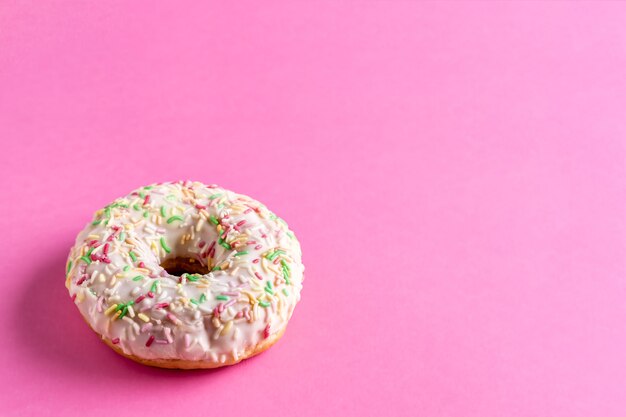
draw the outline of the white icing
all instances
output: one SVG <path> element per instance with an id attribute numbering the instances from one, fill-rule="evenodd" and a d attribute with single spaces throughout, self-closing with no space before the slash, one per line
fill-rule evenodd
<path id="1" fill-rule="evenodd" d="M 304 271 L 299 243 L 284 221 L 276 217 L 265 206 L 250 198 L 218 187 L 187 181 L 141 188 L 97 212 L 94 220 L 78 236 L 69 256 L 66 286 L 83 316 L 94 330 L 105 339 L 116 342 L 125 353 L 147 359 L 177 359 L 223 363 L 227 357 L 237 359 L 268 336 L 282 330 L 287 324 L 300 297 Z M 204 265 L 225 267 L 202 275 L 193 275 L 190 280 L 168 274 L 160 265 L 166 258 L 192 258 Z M 228 228 L 225 240 L 220 246 L 217 227 Z M 157 286 L 151 298 L 149 292 L 156 281 Z M 151 346 L 145 346 L 152 337 Z M 120 303 L 128 303 L 124 309 Z"/>

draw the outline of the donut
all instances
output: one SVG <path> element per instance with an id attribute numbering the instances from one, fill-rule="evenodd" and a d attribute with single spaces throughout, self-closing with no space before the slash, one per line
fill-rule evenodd
<path id="1" fill-rule="evenodd" d="M 185 369 L 212 368 L 234 364 L 268 349 L 282 336 L 300 298 L 304 269 L 300 244 L 287 223 L 254 199 L 216 186 L 189 181 L 151 184 L 138 189 L 97 211 L 92 220 L 78 235 L 69 255 L 66 267 L 66 286 L 73 301 L 89 326 L 109 346 L 118 353 L 137 362 L 156 367 Z"/>

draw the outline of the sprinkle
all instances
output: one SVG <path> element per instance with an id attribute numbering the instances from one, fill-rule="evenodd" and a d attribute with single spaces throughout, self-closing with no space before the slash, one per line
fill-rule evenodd
<path id="1" fill-rule="evenodd" d="M 254 273 L 256 277 L 260 280 L 263 280 L 263 277 L 257 272 Z"/>
<path id="2" fill-rule="evenodd" d="M 218 225 L 219 223 L 218 219 L 215 216 L 211 215 L 209 219 L 211 220 L 209 221 L 215 225 Z"/>
<path id="3" fill-rule="evenodd" d="M 166 211 L 165 206 L 161 206 L 160 211 L 162 217 L 166 217 Z"/>
<path id="4" fill-rule="evenodd" d="M 144 300 L 146 296 L 144 295 L 142 295 L 140 296 L 135 299 L 135 304 L 137 304 Z"/>
<path id="5" fill-rule="evenodd" d="M 179 319 L 173 314 L 171 313 L 167 313 L 167 318 L 175 324 L 177 325 L 181 323 Z"/>
<path id="6" fill-rule="evenodd" d="M 248 251 L 242 251 L 237 253 L 233 256 L 242 256 L 248 254 Z"/>
<path id="7" fill-rule="evenodd" d="M 135 211 L 140 211 L 140 207 L 136 204 L 135 204 L 132 206 Z"/>
<path id="8" fill-rule="evenodd" d="M 175 216 L 171 216 L 171 217 L 167 219 L 167 223 L 170 224 L 175 221 L 180 221 L 182 222 L 184 220 L 183 217 L 176 215 Z"/>
<path id="9" fill-rule="evenodd" d="M 144 278 L 142 275 L 139 275 L 135 277 L 131 280 L 135 281 L 138 281 Z"/>
<path id="10" fill-rule="evenodd" d="M 143 205 L 147 205 L 149 203 L 150 199 L 150 195 L 146 195 L 144 199 Z"/>
<path id="11" fill-rule="evenodd" d="M 148 347 L 150 347 L 154 341 L 155 339 L 156 338 L 152 335 L 150 335 L 149 339 L 147 341 L 145 346 Z"/>
<path id="12" fill-rule="evenodd" d="M 203 292 L 203 295 L 202 293 L 199 299 L 199 302 L 202 303 L 206 300 L 206 296 Z"/>
<path id="13" fill-rule="evenodd" d="M 155 304 L 154 308 L 159 308 L 163 309 L 168 307 L 170 303 L 164 302 L 162 303 Z"/>
<path id="14" fill-rule="evenodd" d="M 219 295 L 215 297 L 217 298 L 215 299 L 225 301 L 229 300 L 230 299 L 226 296 L 222 295 Z"/>
<path id="15" fill-rule="evenodd" d="M 144 211 L 143 216 L 145 218 L 147 218 L 149 215 L 148 211 Z"/>
<path id="16" fill-rule="evenodd" d="M 237 224 L 236 222 L 236 226 L 240 227 L 241 226 L 245 224 L 246 222 L 246 220 L 243 220 L 239 221 Z"/>
<path id="17" fill-rule="evenodd" d="M 120 342 L 120 338 L 115 338 L 111 340 L 111 343 L 114 344 L 118 344 Z"/>
<path id="18" fill-rule="evenodd" d="M 100 220 L 93 221 L 92 224 L 94 226 L 99 225 L 102 221 L 102 219 L 98 219 Z"/>
<path id="19" fill-rule="evenodd" d="M 282 291 L 284 295 L 288 297 L 289 295 L 288 291 L 286 290 L 288 289 L 283 288 Z"/>
<path id="20" fill-rule="evenodd" d="M 150 320 L 149 317 L 142 313 L 140 313 L 137 315 L 142 321 L 147 322 L 151 321 Z"/>
<path id="21" fill-rule="evenodd" d="M 68 261 L 70 262 L 68 263 L 67 268 L 66 275 L 69 274 L 70 270 L 71 272 L 72 265 L 72 261 Z"/>
<path id="22" fill-rule="evenodd" d="M 130 268 L 129 264 L 128 266 L 127 264 L 123 269 L 124 272 L 127 272 Z"/>
<path id="23" fill-rule="evenodd" d="M 259 303 L 259 305 L 265 308 L 269 307 L 271 305 L 270 303 L 266 301 L 260 300 Z"/>
<path id="24" fill-rule="evenodd" d="M 267 325 L 264 330 L 264 338 L 267 339 L 270 335 L 270 324 L 267 324 Z"/>
<path id="25" fill-rule="evenodd" d="M 79 258 L 89 265 L 92 262 L 90 258 L 86 256 L 83 256 Z"/>
<path id="26" fill-rule="evenodd" d="M 125 238 L 125 232 L 121 232 L 119 236 L 118 235 L 118 240 L 121 241 L 123 241 Z"/>
<path id="27" fill-rule="evenodd" d="M 137 257 L 135 253 L 132 250 L 131 252 L 130 250 L 129 255 L 131 258 L 133 262 L 136 262 L 137 261 Z"/>
<path id="28" fill-rule="evenodd" d="M 119 304 L 113 304 L 107 310 L 106 309 L 104 314 L 107 315 L 108 315 L 117 309 L 118 305 Z"/>
<path id="29" fill-rule="evenodd" d="M 160 243 L 162 247 L 165 251 L 167 254 L 171 253 L 171 250 L 166 243 L 164 237 L 161 237 L 160 239 Z"/>
<path id="30" fill-rule="evenodd" d="M 210 200 L 213 200 L 223 195 L 222 193 L 216 193 L 218 194 L 214 194 L 209 197 Z"/>
<path id="31" fill-rule="evenodd" d="M 157 285 L 160 283 L 156 280 L 155 280 L 152 285 L 150 291 L 150 292 L 155 293 L 157 290 Z"/>

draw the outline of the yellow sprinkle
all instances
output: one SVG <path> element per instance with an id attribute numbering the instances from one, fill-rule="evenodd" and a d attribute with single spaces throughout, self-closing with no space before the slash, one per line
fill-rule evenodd
<path id="1" fill-rule="evenodd" d="M 220 320 L 216 317 L 215 316 L 212 320 L 212 324 L 213 324 L 215 328 L 219 328 L 221 325 Z"/>
<path id="2" fill-rule="evenodd" d="M 112 305 L 105 311 L 105 315 L 109 315 L 112 312 L 117 308 L 118 304 L 114 304 Z"/>
<path id="3" fill-rule="evenodd" d="M 147 322 L 151 321 L 150 320 L 148 316 L 147 317 L 144 313 L 140 313 L 137 315 L 142 321 Z"/>
<path id="4" fill-rule="evenodd" d="M 115 314 L 113 319 L 115 319 L 119 318 L 120 314 L 121 316 L 122 310 L 118 310 Z"/>
<path id="5" fill-rule="evenodd" d="M 101 237 L 97 234 L 91 234 L 87 236 L 88 239 L 95 240 L 93 239 L 99 240 L 100 238 Z"/>
<path id="6" fill-rule="evenodd" d="M 85 298 L 84 293 L 85 292 L 81 291 L 77 294 L 76 301 L 77 299 L 78 303 L 81 303 L 84 299 Z"/>
<path id="7" fill-rule="evenodd" d="M 201 216 L 197 223 L 195 228 L 196 232 L 200 232 L 204 224 L 206 218 L 202 217 Z"/>
<path id="8" fill-rule="evenodd" d="M 225 335 L 228 334 L 232 327 L 233 323 L 232 319 L 231 321 L 228 321 L 224 327 L 221 332 L 221 335 Z"/>

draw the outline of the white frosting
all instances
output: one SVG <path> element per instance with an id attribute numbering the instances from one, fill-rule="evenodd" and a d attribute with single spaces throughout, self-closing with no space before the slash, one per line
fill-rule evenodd
<path id="1" fill-rule="evenodd" d="M 251 198 L 218 187 L 187 181 L 144 187 L 96 212 L 94 220 L 78 236 L 69 256 L 66 286 L 83 316 L 94 330 L 128 354 L 147 359 L 174 359 L 212 361 L 216 363 L 240 359 L 243 352 L 285 327 L 300 297 L 304 269 L 299 242 L 283 220 L 277 217 L 264 206 Z M 190 258 L 213 270 L 205 275 L 170 276 L 159 264 L 169 258 Z"/>

